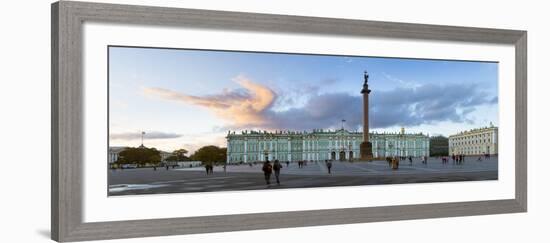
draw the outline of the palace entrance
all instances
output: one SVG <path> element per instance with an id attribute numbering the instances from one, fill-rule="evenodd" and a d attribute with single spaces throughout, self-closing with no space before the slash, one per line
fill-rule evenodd
<path id="1" fill-rule="evenodd" d="M 333 150 L 333 152 L 331 152 L 331 160 L 335 160 L 336 158 L 336 154 Z"/>
<path id="2" fill-rule="evenodd" d="M 340 151 L 339 156 L 339 160 L 341 161 L 345 161 L 345 151 Z"/>

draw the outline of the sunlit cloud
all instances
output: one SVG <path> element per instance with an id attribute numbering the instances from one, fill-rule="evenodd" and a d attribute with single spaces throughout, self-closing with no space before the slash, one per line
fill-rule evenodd
<path id="1" fill-rule="evenodd" d="M 201 96 L 196 96 L 184 94 L 179 92 L 162 88 L 150 87 L 142 88 L 145 95 L 156 97 L 163 99 L 168 100 L 205 107 L 219 117 L 229 122 L 234 126 L 242 126 L 244 125 L 259 126 L 265 125 L 268 121 L 266 121 L 264 114 L 272 105 L 276 97 L 274 91 L 263 85 L 254 82 L 244 76 L 238 76 L 232 80 L 240 85 L 242 89 L 231 90 L 225 89 L 220 94 Z"/>

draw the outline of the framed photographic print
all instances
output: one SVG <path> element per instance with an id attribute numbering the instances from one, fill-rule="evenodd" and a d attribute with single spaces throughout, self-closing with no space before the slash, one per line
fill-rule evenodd
<path id="1" fill-rule="evenodd" d="M 399 23 L 157 7 L 62 1 L 52 4 L 52 238 L 57 241 L 77 241 L 352 223 L 523 212 L 527 211 L 527 71 L 526 31 Z"/>

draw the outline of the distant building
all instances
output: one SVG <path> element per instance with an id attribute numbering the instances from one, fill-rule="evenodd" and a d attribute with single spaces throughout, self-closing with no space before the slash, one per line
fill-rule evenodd
<path id="1" fill-rule="evenodd" d="M 114 147 L 109 147 L 108 156 L 108 163 L 110 164 L 114 163 L 118 160 L 120 152 L 124 151 L 124 150 L 129 147 L 119 146 L 112 146 Z M 167 158 L 172 155 L 172 153 L 163 151 L 160 151 L 161 161 L 165 161 L 166 159 Z M 145 146 L 141 145 L 140 144 L 139 148 L 146 148 Z"/>
<path id="2" fill-rule="evenodd" d="M 175 166 L 176 164 L 179 167 L 183 167 L 181 168 L 188 167 L 198 167 L 202 166 L 202 162 L 200 161 L 179 161 L 175 162 Z"/>
<path id="3" fill-rule="evenodd" d="M 478 155 L 482 155 L 487 154 L 494 155 L 498 154 L 498 128 L 491 123 L 490 127 L 486 127 L 464 131 L 449 137 L 449 154 Z"/>
<path id="4" fill-rule="evenodd" d="M 163 163 L 166 159 L 167 158 L 171 156 L 173 154 L 170 152 L 161 151 L 159 150 L 161 158 L 161 160 Z"/>
<path id="5" fill-rule="evenodd" d="M 434 136 L 430 137 L 430 156 L 448 156 L 449 154 L 449 138 L 439 135 L 441 136 Z"/>
<path id="6" fill-rule="evenodd" d="M 336 160 L 351 160 L 360 158 L 359 148 L 363 138 L 362 132 L 351 132 L 344 129 L 332 130 L 315 129 L 310 132 L 286 131 L 267 132 L 263 131 L 242 131 L 241 133 L 229 132 L 227 136 L 227 163 L 238 163 L 259 162 L 267 160 L 296 161 L 302 160 L 313 161 Z M 380 158 L 390 156 L 429 156 L 429 137 L 421 133 L 405 133 L 404 129 L 397 133 L 369 133 L 369 140 L 372 144 L 373 156 Z"/>
<path id="7" fill-rule="evenodd" d="M 119 156 L 119 153 L 126 149 L 128 147 L 109 147 L 108 154 L 108 164 L 110 164 L 114 163 L 118 160 Z"/>

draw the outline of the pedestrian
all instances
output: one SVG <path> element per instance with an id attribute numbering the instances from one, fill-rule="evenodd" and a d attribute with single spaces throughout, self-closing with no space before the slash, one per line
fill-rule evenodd
<path id="1" fill-rule="evenodd" d="M 273 169 L 274 171 L 277 184 L 278 185 L 280 185 L 280 181 L 279 177 L 281 169 L 282 169 L 282 165 L 280 164 L 278 160 L 275 160 L 273 167 Z"/>
<path id="2" fill-rule="evenodd" d="M 395 157 L 391 158 L 391 169 L 396 170 L 398 169 L 399 163 L 399 157 L 397 156 L 393 156 Z"/>
<path id="3" fill-rule="evenodd" d="M 156 166 L 153 166 L 154 171 L 158 170 L 157 169 Z"/>
<path id="4" fill-rule="evenodd" d="M 325 161 L 328 171 L 328 174 L 332 174 L 331 173 L 332 162 L 328 160 Z"/>
<path id="5" fill-rule="evenodd" d="M 412 165 L 412 156 L 410 156 L 408 158 L 409 160 L 409 164 Z"/>
<path id="6" fill-rule="evenodd" d="M 288 161 L 286 161 L 287 168 L 288 167 L 289 167 L 290 162 Z"/>
<path id="7" fill-rule="evenodd" d="M 263 164 L 262 170 L 264 173 L 264 177 L 267 185 L 270 185 L 270 177 L 272 173 L 272 166 L 268 160 Z"/>
<path id="8" fill-rule="evenodd" d="M 207 175 L 209 175 L 210 170 L 209 169 L 209 165 L 207 164 L 203 165 L 205 166 L 206 174 Z"/>

